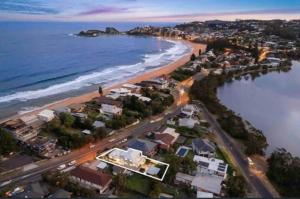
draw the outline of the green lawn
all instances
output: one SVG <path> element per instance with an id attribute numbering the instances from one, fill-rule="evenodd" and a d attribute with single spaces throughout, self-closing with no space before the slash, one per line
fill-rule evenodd
<path id="1" fill-rule="evenodd" d="M 233 164 L 230 159 L 227 153 L 225 152 L 221 149 L 217 147 L 216 154 L 217 158 L 224 160 L 229 166 L 228 165 L 228 169 L 227 171 L 228 175 L 232 175 L 234 170 Z"/>
<path id="2" fill-rule="evenodd" d="M 126 184 L 126 188 L 129 190 L 137 192 L 146 196 L 148 196 L 151 190 L 150 189 L 151 185 L 151 181 L 148 177 L 137 174 L 133 174 L 132 176 L 127 177 Z"/>

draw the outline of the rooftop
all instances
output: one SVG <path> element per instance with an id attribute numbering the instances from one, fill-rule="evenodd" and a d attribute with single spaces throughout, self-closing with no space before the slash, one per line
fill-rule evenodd
<path id="1" fill-rule="evenodd" d="M 103 187 L 104 186 L 108 184 L 111 179 L 112 179 L 110 175 L 102 172 L 95 171 L 91 169 L 84 167 L 79 166 L 72 170 L 71 169 L 70 175 L 85 180 L 94 184 L 96 184 Z"/>

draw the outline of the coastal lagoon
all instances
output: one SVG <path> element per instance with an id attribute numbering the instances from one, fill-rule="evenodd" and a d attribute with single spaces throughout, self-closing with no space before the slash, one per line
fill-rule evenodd
<path id="1" fill-rule="evenodd" d="M 0 36 L 1 40 L 0 51 L 0 119 L 21 112 L 33 110 L 41 106 L 70 97 L 93 91 L 100 85 L 106 87 L 116 83 L 123 82 L 135 76 L 160 67 L 172 62 L 180 58 L 191 51 L 191 48 L 184 43 L 177 41 L 165 40 L 152 37 L 133 36 L 123 35 L 102 35 L 98 37 L 89 38 L 76 36 L 77 33 L 83 30 L 94 29 L 99 29 L 104 30 L 106 26 L 111 26 L 123 31 L 131 29 L 139 25 L 146 25 L 144 24 L 122 23 L 104 24 L 106 23 L 80 23 L 10 22 L 0 22 Z M 165 24 L 153 24 L 156 25 L 167 25 Z"/>
<path id="2" fill-rule="evenodd" d="M 218 89 L 217 93 L 218 97 L 222 103 L 248 121 L 255 127 L 262 130 L 267 139 L 269 146 L 267 149 L 267 154 L 269 154 L 275 149 L 279 147 L 286 149 L 294 155 L 300 156 L 300 77 L 300 62 L 293 62 L 292 69 L 288 72 L 278 72 L 274 71 L 253 80 L 250 78 L 246 81 L 243 77 L 241 80 L 236 80 L 231 83 L 227 83 Z"/>

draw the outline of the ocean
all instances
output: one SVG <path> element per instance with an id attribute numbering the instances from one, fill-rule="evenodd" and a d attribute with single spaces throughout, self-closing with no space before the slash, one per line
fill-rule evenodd
<path id="1" fill-rule="evenodd" d="M 111 26 L 123 31 L 146 24 L 132 23 L 76 23 L 44 22 L 0 22 L 0 119 L 22 112 L 32 110 L 49 103 L 85 93 L 95 90 L 100 84 L 104 87 L 127 80 L 132 77 L 160 67 L 178 59 L 190 51 L 190 48 L 183 43 L 149 37 L 120 35 L 105 35 L 98 37 L 89 38 L 76 36 L 75 34 L 82 30 L 93 29 L 100 29 L 104 30 L 106 26 Z M 151 24 L 154 25 L 166 25 L 164 24 Z"/>

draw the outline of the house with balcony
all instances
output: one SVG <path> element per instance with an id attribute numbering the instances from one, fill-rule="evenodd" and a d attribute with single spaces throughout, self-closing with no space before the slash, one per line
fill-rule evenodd
<path id="1" fill-rule="evenodd" d="M 122 110 L 123 105 L 121 101 L 114 100 L 106 97 L 100 97 L 97 101 L 100 106 L 101 104 L 100 113 L 110 116 L 117 116 L 122 114 L 123 108 Z"/>

